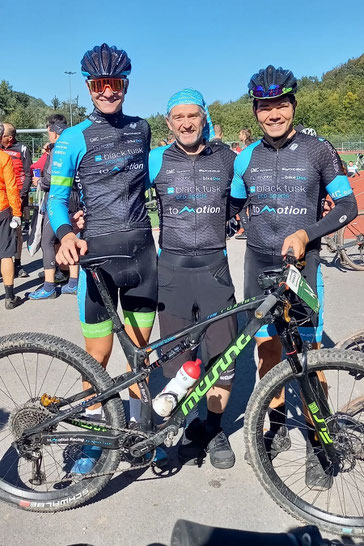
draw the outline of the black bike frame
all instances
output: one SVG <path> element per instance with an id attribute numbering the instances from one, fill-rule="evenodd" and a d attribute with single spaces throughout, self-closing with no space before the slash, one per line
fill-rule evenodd
<path id="1" fill-rule="evenodd" d="M 313 423 L 325 451 L 330 460 L 335 461 L 335 450 L 325 420 L 331 415 L 327 400 L 322 388 L 313 389 L 306 369 L 306 354 L 304 350 L 302 365 L 297 354 L 302 350 L 302 342 L 297 327 L 292 325 L 283 318 L 283 304 L 280 300 L 287 287 L 283 282 L 275 292 L 251 298 L 235 304 L 166 337 L 142 347 L 137 347 L 128 336 L 114 306 L 98 264 L 89 267 L 98 290 L 113 323 L 113 331 L 118 338 L 132 371 L 117 376 L 112 387 L 100 393 L 96 393 L 92 387 L 57 403 L 59 413 L 24 433 L 29 440 L 36 435 L 38 440 L 45 444 L 58 443 L 84 443 L 96 445 L 106 449 L 117 449 L 119 445 L 118 435 L 113 434 L 101 425 L 87 425 L 78 420 L 77 416 L 90 406 L 108 399 L 134 384 L 138 384 L 141 394 L 141 429 L 151 435 L 146 439 L 129 448 L 133 457 L 141 457 L 177 433 L 181 424 L 219 378 L 221 373 L 226 370 L 245 348 L 263 324 L 274 322 L 293 372 L 299 383 Z M 154 428 L 152 420 L 152 401 L 146 379 L 152 371 L 178 355 L 195 348 L 201 343 L 204 334 L 209 325 L 232 315 L 249 310 L 255 310 L 255 316 L 210 366 L 199 381 L 179 403 L 169 418 L 160 426 Z M 88 428 L 88 432 L 59 432 L 51 434 L 43 432 L 45 428 L 52 427 L 61 421 L 65 421 L 83 428 Z M 173 347 L 150 365 L 146 365 L 146 361 L 151 353 L 167 344 L 180 339 L 180 343 Z M 276 316 L 267 315 L 274 306 L 277 310 Z M 62 407 L 71 404 L 73 408 L 62 411 Z M 94 395 L 91 399 L 85 400 L 85 396 Z M 83 401 L 79 404 L 73 405 L 79 400 Z"/>

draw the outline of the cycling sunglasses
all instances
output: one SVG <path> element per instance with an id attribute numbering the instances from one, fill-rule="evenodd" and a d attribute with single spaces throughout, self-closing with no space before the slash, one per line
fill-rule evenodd
<path id="1" fill-rule="evenodd" d="M 112 78 L 106 77 L 104 78 L 90 79 L 86 80 L 89 90 L 92 92 L 100 93 L 100 94 L 104 93 L 107 87 L 109 87 L 113 93 L 117 93 L 122 91 L 126 89 L 127 85 L 127 78 Z"/>
<path id="2" fill-rule="evenodd" d="M 272 84 L 266 92 L 262 86 L 257 86 L 250 90 L 250 96 L 254 98 L 271 98 L 276 97 L 292 92 L 292 87 L 286 88 L 276 84 Z"/>

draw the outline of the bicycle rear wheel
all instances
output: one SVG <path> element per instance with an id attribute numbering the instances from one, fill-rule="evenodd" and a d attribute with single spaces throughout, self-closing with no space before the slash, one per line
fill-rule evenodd
<path id="1" fill-rule="evenodd" d="M 364 356 L 353 351 L 341 351 L 334 349 L 322 349 L 308 352 L 308 372 L 324 371 L 328 387 L 328 400 L 331 412 L 330 420 L 336 425 L 335 434 L 331 433 L 335 447 L 340 457 L 339 471 L 328 468 L 327 475 L 331 477 L 325 490 L 306 484 L 306 462 L 310 437 L 314 439 L 315 429 L 305 418 L 298 383 L 295 379 L 288 361 L 283 361 L 270 371 L 258 384 L 247 407 L 244 429 L 245 443 L 256 475 L 263 486 L 276 503 L 297 518 L 316 525 L 330 532 L 348 534 L 353 536 L 364 535 Z M 286 426 L 290 441 L 282 450 L 273 452 L 266 432 L 271 426 L 268 413 L 269 405 L 280 392 L 285 388 Z M 320 458 L 323 454 L 322 446 L 317 442 L 316 452 Z"/>
<path id="2" fill-rule="evenodd" d="M 340 349 L 347 349 L 359 351 L 363 353 L 364 353 L 364 330 L 362 330 L 353 335 L 346 339 L 339 342 L 335 345 L 335 348 Z"/>
<path id="3" fill-rule="evenodd" d="M 87 380 L 98 393 L 112 386 L 112 380 L 106 372 L 93 358 L 80 348 L 69 342 L 53 336 L 33 333 L 21 333 L 0 338 L 0 499 L 21 508 L 33 511 L 52 512 L 73 508 L 87 501 L 105 486 L 118 466 L 120 459 L 120 451 L 103 449 L 100 457 L 89 475 L 74 475 L 71 470 L 80 453 L 80 445 L 60 445 L 55 444 L 34 446 L 34 450 L 38 458 L 38 479 L 34 479 L 34 463 L 26 453 L 22 452 L 17 441 L 21 437 L 24 430 L 40 423 L 53 414 L 39 401 L 43 393 L 64 400 L 82 391 L 82 380 Z M 116 429 L 125 427 L 125 416 L 120 398 L 115 397 L 103 404 L 104 418 L 103 424 Z M 73 424 L 61 421 L 50 432 L 69 431 L 76 433 L 82 430 Z M 67 409 L 71 405 L 66 405 L 61 409 Z M 96 477 L 91 476 L 96 474 L 104 474 Z M 78 418 L 85 418 L 80 414 Z"/>
<path id="4" fill-rule="evenodd" d="M 355 270 L 364 270 L 364 210 L 360 210 L 356 218 L 346 226 L 339 230 L 338 235 L 338 243 L 339 247 L 345 247 L 340 249 L 340 252 L 343 263 L 346 263 Z"/>

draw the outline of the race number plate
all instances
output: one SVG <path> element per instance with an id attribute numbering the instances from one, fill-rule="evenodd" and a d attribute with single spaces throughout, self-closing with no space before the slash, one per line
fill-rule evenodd
<path id="1" fill-rule="evenodd" d="M 287 286 L 301 299 L 316 313 L 318 313 L 320 306 L 319 301 L 317 296 L 302 276 L 298 269 L 294 266 L 290 264 L 289 269 L 288 275 L 286 281 Z"/>

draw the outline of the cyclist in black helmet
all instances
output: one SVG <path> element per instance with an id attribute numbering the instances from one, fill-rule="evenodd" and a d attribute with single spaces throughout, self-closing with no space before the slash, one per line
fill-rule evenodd
<path id="1" fill-rule="evenodd" d="M 248 198 L 249 220 L 247 247 L 244 270 L 244 295 L 247 299 L 261 291 L 257 282 L 258 275 L 264 268 L 279 265 L 291 246 L 297 259 L 304 257 L 306 264 L 302 274 L 323 302 L 323 284 L 319 261 L 320 238 L 340 228 L 354 219 L 357 213 L 356 201 L 338 155 L 332 145 L 322 138 L 296 131 L 293 127 L 296 99 L 297 81 L 290 70 L 268 66 L 252 76 L 248 86 L 250 96 L 253 100 L 253 112 L 264 134 L 263 138 L 244 149 L 235 161 L 235 171 L 231 193 L 234 198 Z M 282 348 L 275 330 L 269 325 L 258 332 L 256 337 L 259 360 L 259 372 L 261 377 L 282 359 Z M 290 439 L 285 423 L 285 409 L 284 394 L 276 397 L 276 403 L 270 414 L 271 422 L 272 454 L 289 449 Z M 318 445 L 314 438 L 310 438 L 311 442 L 306 467 L 306 482 L 309 487 L 320 490 L 328 489 L 332 482 L 318 462 L 315 449 Z M 306 322 L 301 331 L 303 338 L 319 346 L 321 341 L 323 327 L 321 314 L 319 322 Z M 324 199 L 328 193 L 336 205 L 326 216 L 322 215 Z M 302 310 L 297 309 L 297 319 L 302 318 Z"/>
<path id="2" fill-rule="evenodd" d="M 119 297 L 122 305 L 126 332 L 137 345 L 147 343 L 154 322 L 157 296 L 156 269 L 156 256 L 150 222 L 145 205 L 145 186 L 148 179 L 148 155 L 150 147 L 150 127 L 144 119 L 123 115 L 122 107 L 128 88 L 131 62 L 126 52 L 113 46 L 102 44 L 85 53 L 81 61 L 81 68 L 95 108 L 87 120 L 64 131 L 55 146 L 48 209 L 51 225 L 61 243 L 57 258 L 60 264 L 73 264 L 78 262 L 79 254 L 102 255 L 133 255 L 133 260 L 122 258 L 108 261 L 103 268 L 109 291 L 116 306 Z M 111 353 L 113 338 L 111 321 L 97 291 L 90 273 L 81 269 L 78 290 L 78 301 L 81 324 L 87 351 L 106 368 Z M 75 178 L 85 219 L 85 228 L 80 239 L 74 234 L 68 214 L 68 202 Z M 100 448 L 85 449 L 73 469 L 73 473 L 88 473 L 101 453 Z M 132 386 L 130 393 L 130 411 L 132 420 L 138 421 L 140 414 L 139 390 Z M 91 408 L 90 413 L 101 414 L 101 407 Z"/>

